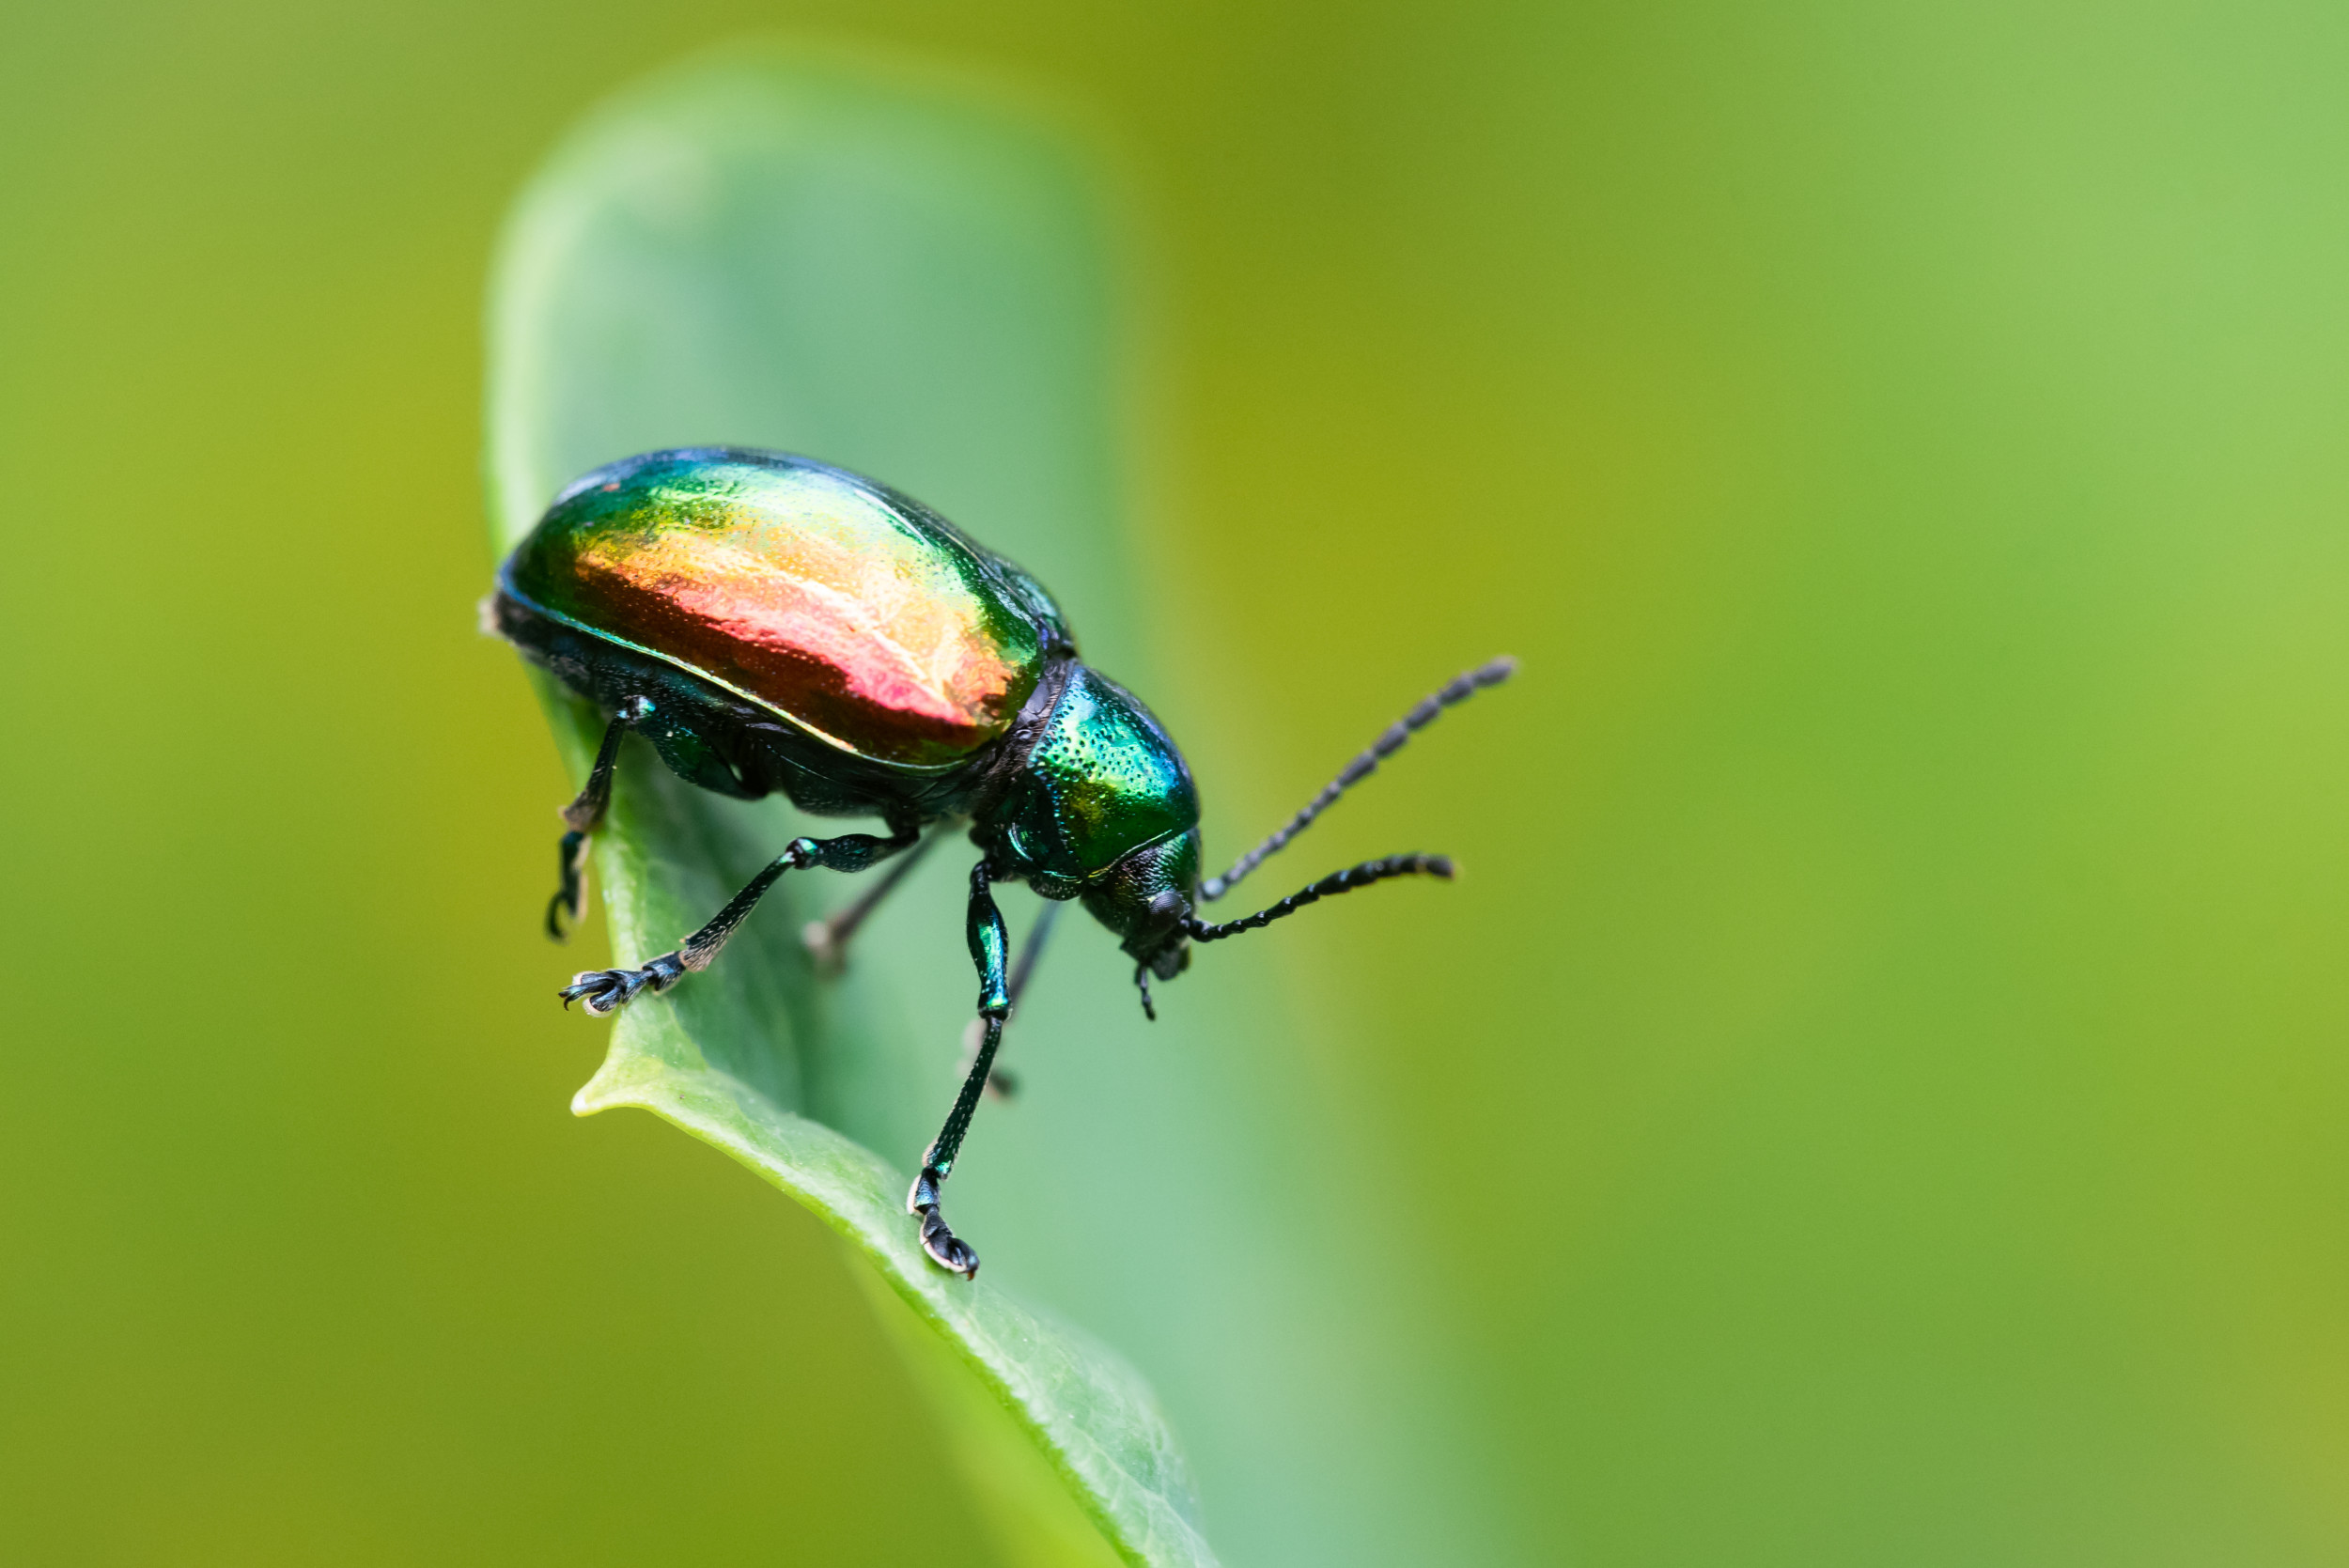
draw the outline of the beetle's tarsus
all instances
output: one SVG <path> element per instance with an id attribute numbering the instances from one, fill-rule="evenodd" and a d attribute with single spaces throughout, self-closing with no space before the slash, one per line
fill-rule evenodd
<path id="1" fill-rule="evenodd" d="M 936 1264 L 951 1272 L 959 1273 L 969 1280 L 974 1280 L 979 1266 L 979 1260 L 975 1250 L 950 1231 L 938 1208 L 933 1207 L 924 1214 L 921 1231 L 921 1238 L 925 1251 Z"/>
<path id="2" fill-rule="evenodd" d="M 909 1211 L 921 1218 L 920 1239 L 925 1251 L 939 1266 L 974 1280 L 980 1259 L 973 1249 L 956 1235 L 943 1219 L 939 1193 L 945 1174 L 926 1166 L 913 1183 L 908 1201 Z"/>
<path id="3" fill-rule="evenodd" d="M 671 987 L 688 970 L 678 953 L 670 953 L 656 958 L 643 968 L 581 971 L 558 994 L 567 1009 L 573 1001 L 580 1001 L 589 1014 L 600 1017 L 614 1014 L 647 988 L 657 994 Z"/>

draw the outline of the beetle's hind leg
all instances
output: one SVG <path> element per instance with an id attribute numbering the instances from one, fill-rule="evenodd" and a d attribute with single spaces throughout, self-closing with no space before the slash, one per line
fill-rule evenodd
<path id="1" fill-rule="evenodd" d="M 545 928 L 549 937 L 557 941 L 567 939 L 566 922 L 574 928 L 584 916 L 584 870 L 589 839 L 608 812 L 618 751 L 626 732 L 649 713 L 652 704 L 640 697 L 629 700 L 608 724 L 586 782 L 579 795 L 559 813 L 568 829 L 558 845 L 559 887 L 546 908 Z"/>
<path id="2" fill-rule="evenodd" d="M 858 832 L 822 839 L 796 838 L 746 885 L 713 918 L 670 953 L 661 955 L 640 968 L 582 971 L 559 994 L 566 1006 L 580 1001 L 591 1014 L 608 1016 L 645 991 L 663 992 L 688 973 L 706 969 L 774 881 L 789 871 L 817 867 L 859 873 L 883 859 L 912 847 L 920 838 L 919 825 L 909 819 L 893 823 L 889 839 Z"/>

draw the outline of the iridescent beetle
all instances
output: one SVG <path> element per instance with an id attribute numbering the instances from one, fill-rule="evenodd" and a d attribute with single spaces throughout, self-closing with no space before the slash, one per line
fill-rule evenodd
<path id="1" fill-rule="evenodd" d="M 908 1198 L 926 1253 L 941 1266 L 973 1277 L 979 1260 L 942 1219 L 940 1196 L 992 1068 L 1005 1022 L 1057 908 L 1074 898 L 1120 938 L 1151 1017 L 1150 986 L 1188 968 L 1190 945 L 1254 930 L 1321 898 L 1400 875 L 1453 875 L 1443 856 L 1396 855 L 1340 871 L 1251 916 L 1215 924 L 1194 911 L 1226 892 L 1442 710 L 1512 673 L 1506 658 L 1462 675 L 1419 705 L 1285 825 L 1219 877 L 1201 879 L 1198 799 L 1186 763 L 1158 721 L 1128 692 L 1082 662 L 1061 612 L 1039 582 L 909 497 L 865 478 L 803 458 L 735 447 L 646 453 L 598 470 L 568 487 L 504 565 L 489 612 L 494 629 L 611 717 L 584 789 L 563 812 L 559 889 L 547 909 L 551 936 L 583 914 L 586 841 L 604 816 L 622 737 L 639 732 L 683 780 L 746 800 L 780 791 L 811 815 L 879 817 L 889 833 L 796 838 L 702 928 L 640 968 L 581 972 L 560 995 L 603 1016 L 707 967 L 770 885 L 786 872 L 818 867 L 852 873 L 903 856 L 866 896 L 807 933 L 819 956 L 835 955 L 856 925 L 941 834 L 965 823 L 981 854 L 971 874 L 966 939 L 980 979 L 978 1051 Z M 1015 970 L 990 886 L 1022 880 L 1048 901 Z"/>

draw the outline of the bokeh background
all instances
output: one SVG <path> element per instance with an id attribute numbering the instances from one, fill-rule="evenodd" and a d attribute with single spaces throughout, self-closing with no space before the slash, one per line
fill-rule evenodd
<path id="1" fill-rule="evenodd" d="M 1404 1236 L 1472 1416 L 1508 1560 L 1609 1563 L 2336 1563 L 2349 1553 L 2349 19 L 2314 5 L 1124 7 L 896 4 L 274 7 L 233 4 L 13 8 L 0 20 L 0 658 L 11 679 L 0 920 L 13 962 L 0 1091 L 0 1557 L 31 1563 L 910 1561 L 969 1522 L 958 1494 L 910 1484 L 939 1441 L 816 1223 L 714 1154 L 642 1116 L 568 1117 L 601 1035 L 545 1003 L 566 961 L 534 934 L 561 772 L 509 653 L 478 640 L 480 295 L 504 206 L 573 116 L 643 70 L 717 39 L 798 33 L 991 73 L 1088 128 L 1127 186 L 1143 280 L 1153 692 L 1206 782 L 1219 843 L 1276 818 L 1417 692 L 1492 650 L 1524 659 L 1521 682 L 1446 723 L 1315 832 L 1317 861 L 1439 844 L 1471 873 L 1439 901 L 1357 901 L 1283 928 L 1276 957 L 1335 1110 L 1408 1172 L 1364 1237 Z"/>

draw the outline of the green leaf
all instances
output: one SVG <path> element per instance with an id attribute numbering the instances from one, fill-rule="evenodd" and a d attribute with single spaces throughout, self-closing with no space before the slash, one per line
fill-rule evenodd
<path id="1" fill-rule="evenodd" d="M 568 140 L 518 205 L 491 299 L 489 464 L 497 547 L 509 549 L 564 482 L 599 462 L 664 444 L 735 442 L 797 449 L 877 474 L 942 506 L 1082 606 L 1118 603 L 1112 304 L 1090 183 L 1058 139 L 959 87 L 838 61 L 732 56 L 675 72 L 609 106 Z M 730 1154 L 815 1211 L 872 1265 L 875 1293 L 1012 1559 L 1034 1563 L 1209 1564 L 1188 1472 L 1150 1389 L 1116 1356 L 1001 1289 L 992 1272 L 968 1282 L 929 1264 L 903 1204 L 909 1177 L 875 1147 L 915 1155 L 953 1093 L 955 1030 L 905 1028 L 908 957 L 857 953 L 844 980 L 815 974 L 796 933 L 843 893 L 843 878 L 786 877 L 716 965 L 665 997 L 640 999 L 614 1024 L 609 1055 L 574 1109 L 643 1106 Z M 615 957 L 630 965 L 674 945 L 799 830 L 786 803 L 729 803 L 682 785 L 631 741 L 595 860 Z M 599 720 L 542 676 L 539 684 L 574 774 L 583 774 Z M 957 939 L 924 948 L 917 961 L 972 988 Z M 938 912 L 942 864 L 927 865 L 900 897 L 915 911 Z M 863 937 L 895 946 L 891 909 Z M 1114 623 L 1087 637 L 1089 652 L 1120 643 Z"/>

